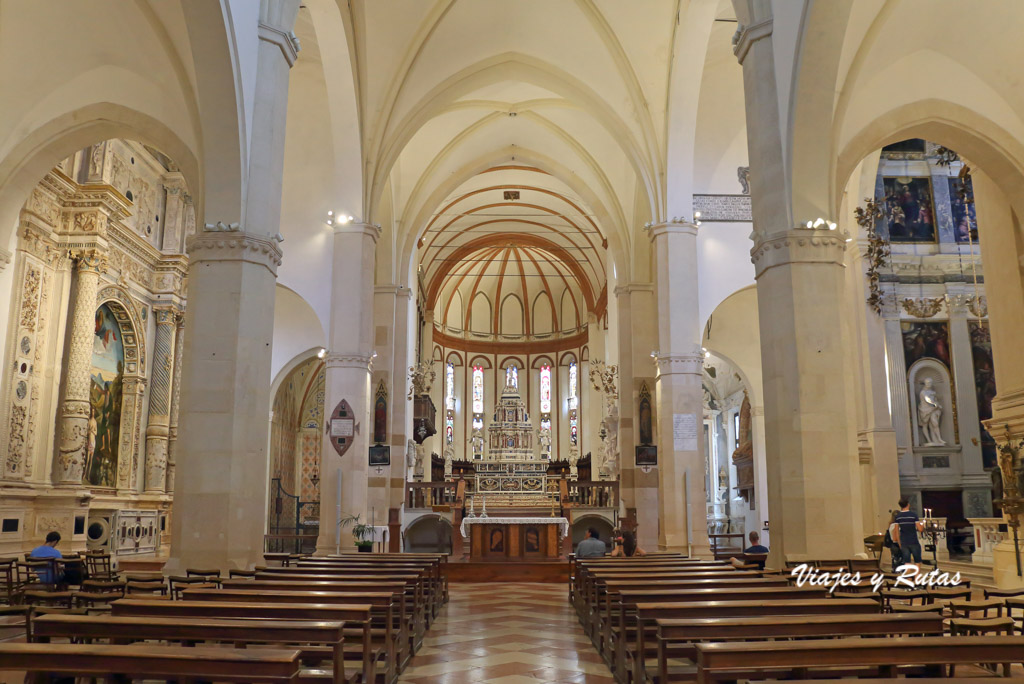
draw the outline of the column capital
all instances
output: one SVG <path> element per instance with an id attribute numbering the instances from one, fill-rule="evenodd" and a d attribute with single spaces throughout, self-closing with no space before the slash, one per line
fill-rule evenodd
<path id="1" fill-rule="evenodd" d="M 615 286 L 612 293 L 617 296 L 628 296 L 635 292 L 654 292 L 654 287 L 653 283 L 646 283 L 634 282 Z"/>
<path id="2" fill-rule="evenodd" d="M 226 227 L 223 223 L 207 224 L 204 230 L 189 237 L 187 241 L 187 251 L 191 263 L 226 261 L 244 261 L 265 266 L 274 276 L 282 261 L 282 254 L 277 241 L 270 238 L 255 236 L 239 230 L 236 223 Z"/>
<path id="3" fill-rule="evenodd" d="M 178 315 L 180 314 L 178 308 L 172 305 L 156 305 L 152 307 L 156 325 L 176 325 Z"/>
<path id="4" fill-rule="evenodd" d="M 739 24 L 733 38 L 733 44 L 734 54 L 741 65 L 742 65 L 753 43 L 759 40 L 772 35 L 773 29 L 773 22 L 772 17 L 747 26 Z"/>
<path id="5" fill-rule="evenodd" d="M 333 228 L 335 235 L 365 235 L 371 237 L 375 245 L 382 234 L 382 227 L 378 224 L 359 222 L 351 222 L 343 224 L 336 223 Z"/>
<path id="6" fill-rule="evenodd" d="M 847 243 L 851 239 L 845 231 L 799 228 L 767 234 L 758 231 L 753 235 L 754 245 L 750 252 L 751 260 L 755 267 L 755 278 L 759 278 L 764 272 L 774 267 L 793 263 L 826 264 L 844 265 L 844 255 Z"/>
<path id="7" fill-rule="evenodd" d="M 325 357 L 325 364 L 326 368 L 350 368 L 370 372 L 372 369 L 373 354 L 362 354 L 358 352 L 344 352 L 340 353 L 328 352 Z"/>
<path id="8" fill-rule="evenodd" d="M 99 274 L 106 271 L 108 264 L 107 254 L 104 250 L 94 247 L 86 247 L 71 251 L 71 255 L 75 262 L 75 267 L 80 272 L 95 273 Z"/>
<path id="9" fill-rule="evenodd" d="M 692 236 L 696 236 L 698 232 L 698 228 L 697 224 L 685 221 L 678 217 L 667 221 L 646 223 L 644 228 L 648 233 L 649 237 L 652 242 L 659 237 L 668 235 L 677 234 Z"/>
<path id="10" fill-rule="evenodd" d="M 684 374 L 689 375 L 702 375 L 704 356 L 699 347 L 690 352 L 672 352 L 665 354 L 656 351 L 654 361 L 657 367 L 659 376 L 664 375 Z"/>

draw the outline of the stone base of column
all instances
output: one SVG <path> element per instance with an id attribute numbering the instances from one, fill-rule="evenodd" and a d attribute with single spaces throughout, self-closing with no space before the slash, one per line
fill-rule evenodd
<path id="1" fill-rule="evenodd" d="M 168 441 L 165 427 L 151 425 L 147 429 L 145 469 L 145 492 L 161 494 L 165 492 L 166 484 Z"/>
<path id="2" fill-rule="evenodd" d="M 59 450 L 56 466 L 56 483 L 60 486 L 81 486 L 85 474 L 89 433 L 89 401 L 65 400 L 61 412 Z"/>

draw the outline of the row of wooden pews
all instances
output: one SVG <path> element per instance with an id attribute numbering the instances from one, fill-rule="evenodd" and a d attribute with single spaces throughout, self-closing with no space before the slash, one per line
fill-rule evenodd
<path id="1" fill-rule="evenodd" d="M 52 675 L 188 679 L 236 682 L 315 682 L 393 684 L 423 641 L 423 636 L 447 598 L 446 556 L 432 554 L 357 554 L 289 559 L 287 565 L 266 565 L 225 578 L 215 571 L 204 571 L 205 581 L 186 584 L 177 592 L 115 598 L 102 611 L 42 610 L 29 622 L 28 643 L 0 643 L 0 671 L 29 671 L 42 682 Z"/>
<path id="2" fill-rule="evenodd" d="M 966 586 L 905 589 L 896 585 L 896 575 L 884 575 L 877 591 L 864 572 L 862 581 L 832 593 L 829 586 L 797 586 L 791 573 L 665 554 L 633 558 L 572 559 L 569 596 L 584 629 L 616 677 L 623 684 L 664 684 L 670 682 L 717 682 L 787 678 L 832 677 L 887 678 L 905 674 L 947 677 L 959 672 L 991 673 L 976 666 L 995 663 L 989 668 L 1006 676 L 1024 663 L 1024 638 L 1014 631 L 1014 609 L 1024 609 L 1024 592 L 997 592 L 980 600 Z M 854 563 L 820 563 L 820 570 L 853 571 Z"/>

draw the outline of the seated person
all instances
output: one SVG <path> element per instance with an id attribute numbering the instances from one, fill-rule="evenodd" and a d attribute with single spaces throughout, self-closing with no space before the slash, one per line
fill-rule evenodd
<path id="1" fill-rule="evenodd" d="M 598 557 L 606 555 L 607 549 L 606 545 L 599 538 L 599 532 L 591 526 L 587 531 L 584 539 L 576 547 L 576 558 Z"/>
<path id="2" fill-rule="evenodd" d="M 45 538 L 45 543 L 33 549 L 30 553 L 30 559 L 35 560 L 46 560 L 56 558 L 58 559 L 63 557 L 61 552 L 55 548 L 62 538 L 58 531 L 50 531 Z M 51 570 L 39 571 L 39 581 L 45 583 L 51 584 L 56 581 L 52 574 Z"/>
<path id="3" fill-rule="evenodd" d="M 646 552 L 637 546 L 637 542 L 635 534 L 630 531 L 623 531 L 621 535 L 615 539 L 615 547 L 610 555 L 613 557 L 622 557 L 645 556 Z"/>
<path id="4" fill-rule="evenodd" d="M 769 548 L 760 544 L 760 534 L 756 531 L 752 531 L 748 534 L 751 545 L 744 550 L 744 554 L 765 554 L 769 553 Z M 737 566 L 746 565 L 745 559 L 738 559 L 733 557 L 728 560 L 732 565 Z M 764 569 L 764 560 L 753 561 L 762 569 Z"/>

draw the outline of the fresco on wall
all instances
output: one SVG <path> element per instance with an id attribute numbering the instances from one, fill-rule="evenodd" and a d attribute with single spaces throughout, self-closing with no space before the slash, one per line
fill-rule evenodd
<path id="1" fill-rule="evenodd" d="M 935 242 L 936 238 L 934 203 L 930 177 L 884 177 L 883 181 L 886 219 L 889 237 L 892 242 Z"/>
<path id="2" fill-rule="evenodd" d="M 124 351 L 120 328 L 107 304 L 103 304 L 96 311 L 91 372 L 89 433 L 87 448 L 86 467 L 86 480 L 89 485 L 115 488 L 121 415 L 124 356 Z"/>
<path id="3" fill-rule="evenodd" d="M 992 401 L 996 394 L 996 389 L 990 332 L 987 323 L 975 321 L 969 323 L 979 422 L 992 418 Z M 983 464 L 986 469 L 997 466 L 997 452 L 995 440 L 981 423 L 980 429 Z"/>
<path id="4" fill-rule="evenodd" d="M 915 362 L 922 358 L 935 358 L 943 364 L 951 372 L 950 350 L 948 326 L 946 322 L 902 322 L 901 326 L 903 337 L 906 369 L 910 369 Z"/>
<path id="5" fill-rule="evenodd" d="M 955 238 L 957 242 L 967 243 L 971 241 L 977 242 L 977 234 L 970 235 L 971 230 L 977 228 L 972 182 L 970 177 L 962 180 L 956 176 L 948 179 Z M 966 180 L 966 187 L 963 186 Z"/>

